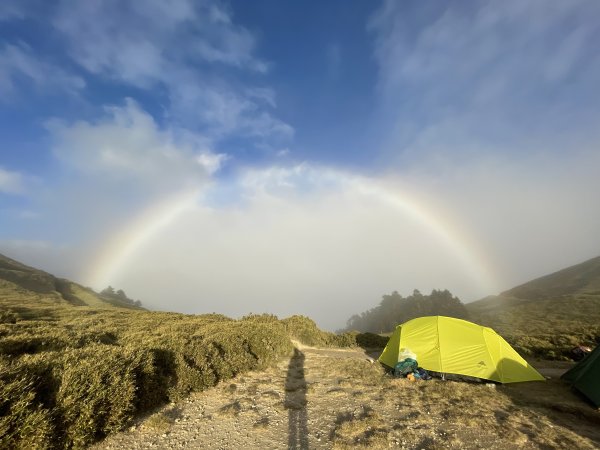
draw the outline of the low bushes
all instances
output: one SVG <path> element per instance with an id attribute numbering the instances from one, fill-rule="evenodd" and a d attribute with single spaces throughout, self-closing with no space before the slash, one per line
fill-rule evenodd
<path id="1" fill-rule="evenodd" d="M 290 337 L 311 346 L 353 346 L 380 341 L 379 336 L 352 332 L 338 335 L 320 330 L 312 320 L 303 316 L 295 316 L 282 320 L 272 315 L 251 315 L 237 321 L 218 314 L 189 315 L 117 309 L 102 309 L 40 306 L 36 308 L 22 308 L 0 324 L 0 448 L 83 448 L 102 437 L 127 426 L 136 415 L 170 401 L 177 401 L 192 392 L 205 389 L 245 371 L 265 368 L 281 357 L 290 355 L 293 349 Z"/>
<path id="2" fill-rule="evenodd" d="M 383 349 L 387 344 L 390 336 L 384 336 L 377 334 L 368 332 L 364 333 L 353 332 L 354 338 L 357 345 L 363 348 L 367 349 Z"/>
<path id="3" fill-rule="evenodd" d="M 0 335 L 0 448 L 83 448 L 105 435 L 124 428 L 135 415 L 164 403 L 182 398 L 192 391 L 204 389 L 244 371 L 264 368 L 280 357 L 291 353 L 292 346 L 284 325 L 275 318 L 252 318 L 234 320 L 218 315 L 192 316 L 177 314 L 114 310 L 91 310 L 83 309 L 54 311 L 59 317 L 45 317 L 43 311 L 33 320 L 20 320 L 1 324 Z"/>
<path id="4" fill-rule="evenodd" d="M 45 403 L 44 392 L 51 382 L 50 365 L 36 362 L 16 362 L 12 364 L 4 358 L 0 358 L 0 448 L 21 448 L 42 449 L 49 448 L 55 435 L 55 427 L 48 407 Z"/>
<path id="5" fill-rule="evenodd" d="M 11 311 L 0 311 L 0 324 L 4 323 L 8 323 L 15 324 L 17 320 L 17 316 Z"/>
<path id="6" fill-rule="evenodd" d="M 364 348 L 384 348 L 389 338 L 378 334 L 368 332 L 364 333 L 356 331 L 349 331 L 337 334 L 320 330 L 312 320 L 304 316 L 296 315 L 281 321 L 286 328 L 290 336 L 304 344 L 312 346 L 323 347 L 353 347 L 358 346 Z"/>
<path id="7" fill-rule="evenodd" d="M 305 316 L 295 315 L 288 318 L 281 320 L 290 336 L 295 339 L 306 345 L 324 347 L 330 347 L 334 346 L 341 347 L 356 346 L 356 341 L 350 333 L 336 334 L 320 330 L 314 321 Z"/>
<path id="8" fill-rule="evenodd" d="M 597 345 L 600 345 L 600 326 L 583 329 L 574 328 L 570 330 L 553 334 L 511 335 L 504 335 L 505 339 L 522 355 L 541 359 L 556 360 L 572 360 L 573 356 L 572 352 L 575 347 L 583 345 L 593 348 Z"/>

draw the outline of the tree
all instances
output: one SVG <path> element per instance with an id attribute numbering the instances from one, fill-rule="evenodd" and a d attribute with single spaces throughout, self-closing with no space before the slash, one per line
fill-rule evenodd
<path id="1" fill-rule="evenodd" d="M 115 294 L 114 288 L 113 287 L 109 285 L 109 286 L 100 292 L 103 295 L 110 296 L 114 296 Z"/>
<path id="2" fill-rule="evenodd" d="M 142 304 L 140 300 L 133 300 L 127 296 L 124 290 L 120 289 L 116 291 L 112 286 L 108 286 L 108 287 L 100 292 L 101 295 L 109 299 L 116 300 L 120 302 L 123 302 L 140 307 Z"/>
<path id="3" fill-rule="evenodd" d="M 432 290 L 431 295 L 423 295 L 418 290 L 414 290 L 411 296 L 404 298 L 395 291 L 388 295 L 383 295 L 379 305 L 358 315 L 354 315 L 348 319 L 346 330 L 354 330 L 362 332 L 386 332 L 391 331 L 399 324 L 417 317 L 433 315 L 441 315 L 465 319 L 469 318 L 468 311 L 461 301 L 447 290 Z"/>

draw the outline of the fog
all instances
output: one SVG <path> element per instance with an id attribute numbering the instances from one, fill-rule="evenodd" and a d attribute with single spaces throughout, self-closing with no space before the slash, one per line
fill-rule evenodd
<path id="1" fill-rule="evenodd" d="M 271 312 L 281 317 L 305 313 L 326 329 L 340 329 L 351 315 L 375 306 L 383 295 L 396 290 L 406 296 L 414 290 L 448 289 L 466 302 L 494 294 L 522 282 L 600 254 L 597 230 L 600 226 L 600 214 L 594 201 L 600 185 L 593 173 L 599 162 L 596 154 L 578 154 L 566 159 L 540 161 L 534 157 L 517 165 L 495 161 L 491 171 L 488 160 L 473 161 L 459 170 L 437 166 L 433 177 L 430 164 L 402 176 L 386 173 L 375 179 L 308 165 L 241 170 L 236 177 L 208 184 L 183 196 L 185 208 L 179 200 L 168 200 L 134 211 L 108 234 L 97 234 L 93 226 L 81 246 L 61 247 L 40 243 L 7 242 L 3 244 L 11 256 L 99 289 L 112 284 L 151 309 L 196 313 L 217 312 L 236 317 L 251 313 Z M 76 205 L 72 201 L 53 213 L 86 229 L 86 214 L 68 216 L 70 212 L 98 208 L 90 192 L 84 203 Z M 123 206 L 113 205 L 115 211 L 123 211 Z"/>

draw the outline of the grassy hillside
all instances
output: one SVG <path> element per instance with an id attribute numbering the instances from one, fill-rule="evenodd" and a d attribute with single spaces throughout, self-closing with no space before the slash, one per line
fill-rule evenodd
<path id="1" fill-rule="evenodd" d="M 18 307 L 23 300 L 37 299 L 51 305 L 60 305 L 65 304 L 73 306 L 112 307 L 140 309 L 134 305 L 114 298 L 108 298 L 66 279 L 58 278 L 46 272 L 27 266 L 4 255 L 0 254 L 0 297 L 3 301 L 4 306 Z"/>
<path id="2" fill-rule="evenodd" d="M 574 296 L 578 294 L 600 294 L 600 256 L 584 262 L 536 279 L 515 287 L 500 294 L 506 297 L 514 297 L 524 299 L 537 299 L 556 298 L 565 295 Z"/>
<path id="3" fill-rule="evenodd" d="M 595 346 L 600 343 L 600 257 L 582 263 L 531 281 L 506 291 L 498 296 L 490 296 L 478 301 L 466 305 L 473 321 L 492 327 L 499 332 L 522 353 L 539 357 L 564 359 L 569 357 L 571 349 L 577 345 Z"/>

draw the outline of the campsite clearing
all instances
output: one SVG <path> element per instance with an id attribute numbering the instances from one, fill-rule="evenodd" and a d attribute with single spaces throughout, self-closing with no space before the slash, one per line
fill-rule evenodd
<path id="1" fill-rule="evenodd" d="M 429 448 L 496 448 L 511 449 L 564 448 L 595 449 L 600 447 L 600 412 L 594 409 L 557 377 L 541 382 L 515 383 L 507 385 L 468 383 L 436 380 L 416 382 L 386 376 L 378 362 L 370 362 L 368 355 L 356 350 L 314 349 L 300 346 L 292 357 L 265 371 L 248 373 L 191 396 L 179 404 L 171 404 L 140 421 L 128 431 L 114 435 L 95 445 L 93 449 L 198 448 L 318 448 Z M 543 374 L 560 372 L 561 366 L 534 362 Z"/>

